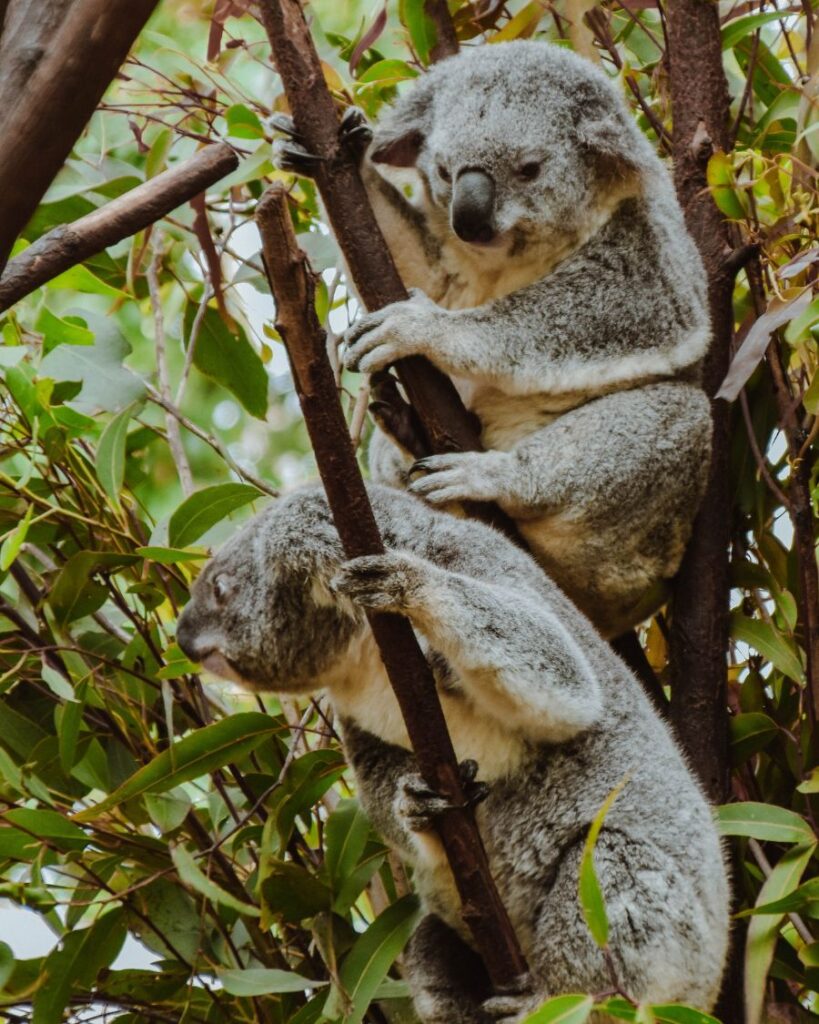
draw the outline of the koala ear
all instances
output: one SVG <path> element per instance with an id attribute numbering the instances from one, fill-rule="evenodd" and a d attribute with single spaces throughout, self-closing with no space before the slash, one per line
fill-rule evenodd
<path id="1" fill-rule="evenodd" d="M 431 125 L 433 93 L 425 78 L 414 84 L 412 90 L 395 105 L 375 127 L 370 154 L 371 161 L 397 167 L 414 167 Z"/>
<path id="2" fill-rule="evenodd" d="M 594 157 L 599 160 L 600 168 L 606 176 L 625 178 L 634 175 L 639 167 L 639 159 L 632 144 L 632 134 L 629 128 L 615 112 L 607 112 L 596 116 L 582 117 L 577 126 L 577 137 L 582 146 Z"/>
<path id="3" fill-rule="evenodd" d="M 401 135 L 380 142 L 376 136 L 373 148 L 370 153 L 370 159 L 375 163 L 380 163 L 396 167 L 414 167 L 425 137 L 419 129 L 412 129 Z"/>

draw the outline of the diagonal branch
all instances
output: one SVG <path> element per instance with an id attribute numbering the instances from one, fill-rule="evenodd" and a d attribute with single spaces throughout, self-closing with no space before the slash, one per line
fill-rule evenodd
<path id="1" fill-rule="evenodd" d="M 4 266 L 12 246 L 65 161 L 108 86 L 124 61 L 131 46 L 156 5 L 157 0 L 74 0 L 16 101 L 0 110 L 0 134 L 4 138 L 0 154 L 0 269 Z M 0 93 L 4 92 L 5 72 L 0 70 Z M 38 0 L 44 7 L 47 0 Z"/>
<path id="2" fill-rule="evenodd" d="M 273 185 L 261 200 L 255 214 L 262 238 L 265 263 L 277 310 L 277 328 L 286 344 L 297 392 L 336 526 L 348 558 L 384 553 L 384 548 L 354 452 L 326 350 L 326 339 L 315 312 L 314 280 L 303 253 L 297 247 L 283 186 Z M 463 915 L 495 985 L 511 982 L 527 969 L 508 917 L 490 875 L 487 859 L 472 812 L 465 807 L 456 758 L 436 691 L 435 682 L 408 620 L 393 614 L 371 614 L 369 620 L 403 716 L 422 774 L 430 786 L 461 807 L 440 818 L 440 833 L 463 905 Z"/>
<path id="3" fill-rule="evenodd" d="M 238 166 L 238 156 L 227 143 L 203 147 L 190 159 L 160 174 L 69 225 L 61 225 L 46 234 L 8 263 L 0 279 L 0 313 L 23 297 L 72 266 L 146 228 L 201 193 Z"/>

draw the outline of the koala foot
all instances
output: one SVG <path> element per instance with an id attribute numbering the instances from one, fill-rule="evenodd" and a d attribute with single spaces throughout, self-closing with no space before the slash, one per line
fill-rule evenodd
<path id="1" fill-rule="evenodd" d="M 406 775 L 401 779 L 394 806 L 396 814 L 411 832 L 430 832 L 435 826 L 435 819 L 443 813 L 458 806 L 431 789 L 421 775 L 413 772 Z M 459 774 L 465 798 L 465 806 L 474 806 L 486 799 L 489 793 L 489 784 L 476 781 L 478 763 L 470 758 L 459 763 Z"/>
<path id="2" fill-rule="evenodd" d="M 508 495 L 510 487 L 505 480 L 512 475 L 513 456 L 505 452 L 489 451 L 485 452 L 466 452 L 432 456 L 420 459 L 410 467 L 410 473 L 424 473 L 410 484 L 409 490 L 433 504 L 441 504 L 456 501 L 472 500 L 479 501 L 497 501 Z"/>
<path id="3" fill-rule="evenodd" d="M 416 602 L 417 595 L 424 583 L 425 575 L 424 566 L 410 556 L 398 553 L 390 552 L 383 555 L 365 556 L 353 559 L 344 564 L 330 582 L 330 588 L 337 593 L 349 596 L 355 603 L 372 610 L 403 612 Z"/>
<path id="4" fill-rule="evenodd" d="M 537 993 L 532 973 L 525 973 L 508 986 L 499 986 L 496 994 L 483 1002 L 482 1009 L 495 1024 L 517 1024 L 534 1011 L 543 1001 L 543 996 Z"/>
<path id="5" fill-rule="evenodd" d="M 387 367 L 399 359 L 412 355 L 423 354 L 433 334 L 438 317 L 446 313 L 423 293 L 412 288 L 409 299 L 394 303 L 374 312 L 360 316 L 345 334 L 346 349 L 343 359 L 346 369 L 364 373 L 374 373 Z"/>
<path id="6" fill-rule="evenodd" d="M 292 118 L 288 115 L 276 112 L 268 120 L 269 126 L 284 137 L 273 141 L 273 161 L 278 168 L 309 178 L 315 177 L 316 170 L 323 161 L 322 157 L 310 152 L 303 138 L 296 129 Z M 343 116 L 339 126 L 339 137 L 341 145 L 352 152 L 358 161 L 372 138 L 372 131 L 363 112 L 358 107 L 349 107 Z"/>

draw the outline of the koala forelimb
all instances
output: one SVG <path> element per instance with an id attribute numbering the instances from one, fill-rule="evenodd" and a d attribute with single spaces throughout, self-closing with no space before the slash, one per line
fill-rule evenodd
<path id="1" fill-rule="evenodd" d="M 178 625 L 177 640 L 185 653 L 217 673 L 260 689 L 306 693 L 325 688 L 340 724 L 361 800 L 379 831 L 409 861 L 429 918 L 415 936 L 408 957 L 410 981 L 423 1024 L 514 1022 L 548 996 L 568 991 L 601 992 L 611 986 L 610 966 L 588 932 L 577 899 L 578 872 L 587 830 L 611 789 L 628 778 L 601 829 L 594 860 L 609 911 L 611 956 L 619 982 L 634 998 L 657 1002 L 683 1001 L 710 1010 L 718 991 L 728 936 L 728 888 L 720 847 L 709 807 L 664 723 L 658 718 L 635 679 L 585 618 L 524 552 L 488 526 L 440 513 L 404 491 L 374 486 L 369 493 L 388 554 L 345 562 L 324 495 L 306 488 L 272 505 L 248 524 L 203 570 Z M 438 839 L 423 826 L 443 809 L 437 794 L 423 791 L 397 702 L 389 686 L 363 611 L 373 609 L 398 611 L 410 618 L 428 655 L 458 760 L 476 761 L 488 794 L 468 786 L 470 798 L 485 797 L 475 811 L 492 872 L 532 972 L 520 990 L 490 994 L 482 972 L 466 987 L 463 967 L 474 962 L 452 877 Z"/>

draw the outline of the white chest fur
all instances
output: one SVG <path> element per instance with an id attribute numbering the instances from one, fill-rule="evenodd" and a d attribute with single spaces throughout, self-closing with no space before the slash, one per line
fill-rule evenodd
<path id="1" fill-rule="evenodd" d="M 352 719 L 362 728 L 387 742 L 407 749 L 411 747 L 397 700 L 391 688 L 371 633 L 367 630 L 353 643 L 342 674 L 328 683 L 328 693 L 335 712 Z M 439 688 L 439 696 L 458 760 L 473 758 L 480 765 L 480 777 L 487 781 L 508 776 L 516 770 L 527 750 L 524 740 L 503 729 L 497 719 L 479 708 L 468 697 L 469 679 L 463 681 L 464 693 L 451 694 Z"/>

